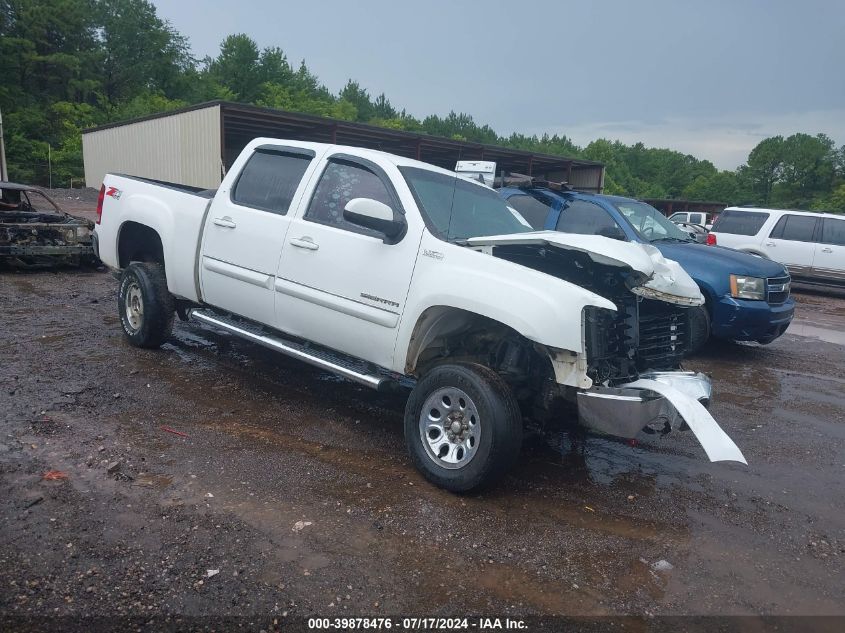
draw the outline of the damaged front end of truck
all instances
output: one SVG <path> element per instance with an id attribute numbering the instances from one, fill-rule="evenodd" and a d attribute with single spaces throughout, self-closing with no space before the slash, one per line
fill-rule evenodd
<path id="1" fill-rule="evenodd" d="M 745 461 L 744 456 L 707 411 L 711 398 L 711 381 L 705 374 L 683 371 L 680 366 L 690 343 L 689 309 L 705 302 L 697 285 L 676 262 L 663 258 L 657 248 L 600 237 L 547 231 L 470 239 L 471 245 L 490 254 L 570 282 L 610 301 L 615 308 L 586 305 L 582 315 L 582 351 L 547 350 L 553 366 L 557 386 L 563 398 L 576 404 L 580 424 L 591 431 L 631 439 L 643 432 L 664 434 L 674 430 L 693 430 L 711 461 Z"/>

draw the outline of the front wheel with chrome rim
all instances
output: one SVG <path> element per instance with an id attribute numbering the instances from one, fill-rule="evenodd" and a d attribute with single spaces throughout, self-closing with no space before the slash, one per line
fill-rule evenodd
<path id="1" fill-rule="evenodd" d="M 430 482 L 454 492 L 466 492 L 490 485 L 507 472 L 518 457 L 522 438 L 522 421 L 518 406 L 510 388 L 499 375 L 486 367 L 470 363 L 455 363 L 436 366 L 420 379 L 409 397 L 405 414 L 405 434 L 409 452 L 416 466 Z"/>

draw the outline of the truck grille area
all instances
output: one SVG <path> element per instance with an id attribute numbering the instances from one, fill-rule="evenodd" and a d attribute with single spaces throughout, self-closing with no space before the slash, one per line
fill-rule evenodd
<path id="1" fill-rule="evenodd" d="M 689 344 L 688 310 L 662 302 L 633 297 L 617 304 L 618 313 L 593 307 L 585 308 L 585 341 L 589 376 L 595 383 L 622 382 L 635 379 L 639 373 L 649 370 L 662 370 L 677 369 Z"/>
<path id="2" fill-rule="evenodd" d="M 783 277 L 767 278 L 767 302 L 772 305 L 778 305 L 782 304 L 788 299 L 790 292 L 791 279 L 788 275 Z"/>
<path id="3" fill-rule="evenodd" d="M 689 329 L 688 324 L 688 309 L 671 306 L 660 302 L 643 300 L 640 304 L 639 315 L 639 343 L 637 353 L 637 367 L 639 371 L 650 370 L 674 369 L 678 367 L 688 346 Z"/>

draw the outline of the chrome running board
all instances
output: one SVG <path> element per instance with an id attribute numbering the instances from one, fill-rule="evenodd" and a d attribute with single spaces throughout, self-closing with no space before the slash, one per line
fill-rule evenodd
<path id="1" fill-rule="evenodd" d="M 281 338 L 279 333 L 269 333 L 262 327 L 239 319 L 222 316 L 205 309 L 194 309 L 189 312 L 189 317 L 208 325 L 221 329 L 234 335 L 261 345 L 324 370 L 341 376 L 359 384 L 378 390 L 385 390 L 392 381 L 386 376 L 380 375 L 367 369 L 367 363 L 326 349 L 315 348 L 309 345 Z"/>

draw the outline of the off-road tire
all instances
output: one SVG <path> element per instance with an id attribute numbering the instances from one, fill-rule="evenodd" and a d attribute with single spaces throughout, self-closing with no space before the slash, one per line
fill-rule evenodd
<path id="1" fill-rule="evenodd" d="M 702 349 L 709 339 L 711 334 L 711 322 L 708 310 L 706 304 L 699 306 L 690 308 L 689 322 L 690 332 L 690 342 L 688 354 L 694 354 L 698 352 Z"/>
<path id="2" fill-rule="evenodd" d="M 404 420 L 404 430 L 407 448 L 415 467 L 432 483 L 451 492 L 462 493 L 478 490 L 492 485 L 511 469 L 519 455 L 522 443 L 523 423 L 517 402 L 510 388 L 501 377 L 489 368 L 477 364 L 460 362 L 435 366 L 423 376 L 412 391 L 406 405 Z M 470 398 L 472 407 L 477 411 L 480 434 L 473 455 L 465 465 L 448 468 L 439 465 L 437 458 L 429 454 L 423 434 L 421 416 L 430 414 L 422 410 L 428 400 L 448 389 L 460 390 Z"/>
<path id="3" fill-rule="evenodd" d="M 121 275 L 118 296 L 118 311 L 124 334 L 132 346 L 144 348 L 158 348 L 168 339 L 171 333 L 174 318 L 175 304 L 173 296 L 169 293 L 163 268 L 160 264 L 152 263 L 133 262 L 125 268 Z M 138 314 L 136 299 L 140 299 L 142 312 Z M 127 303 L 136 306 L 135 310 L 127 310 Z"/>

